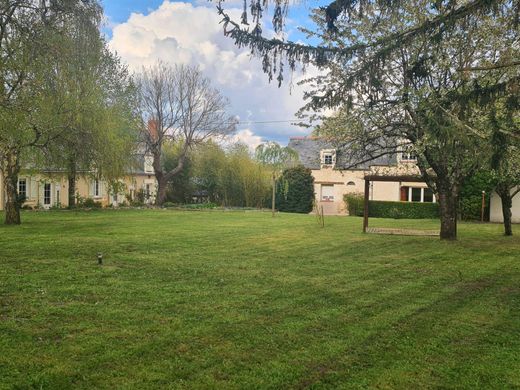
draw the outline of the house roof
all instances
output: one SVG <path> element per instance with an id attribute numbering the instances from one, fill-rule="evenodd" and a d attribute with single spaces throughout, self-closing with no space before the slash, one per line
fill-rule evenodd
<path id="1" fill-rule="evenodd" d="M 335 167 L 338 169 L 351 169 L 368 170 L 372 166 L 393 166 L 397 165 L 397 159 L 395 154 L 380 157 L 364 163 L 353 165 L 355 163 L 349 155 L 348 151 L 348 147 L 339 147 L 329 140 L 317 137 L 292 137 L 289 142 L 288 146 L 297 152 L 301 162 L 306 168 L 315 169 L 320 169 L 321 165 L 320 156 L 320 150 L 331 149 L 336 150 L 336 162 Z"/>

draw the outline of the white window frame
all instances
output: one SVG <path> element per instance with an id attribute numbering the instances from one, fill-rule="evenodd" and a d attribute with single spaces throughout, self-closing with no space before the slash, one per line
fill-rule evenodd
<path id="1" fill-rule="evenodd" d="M 94 181 L 93 188 L 93 196 L 97 198 L 100 197 L 100 183 L 99 179 L 95 179 Z"/>
<path id="2" fill-rule="evenodd" d="M 333 202 L 335 199 L 334 193 L 335 191 L 335 187 L 332 183 L 332 185 L 328 184 L 322 184 L 321 187 L 321 192 L 320 197 L 321 201 L 329 202 Z M 332 195 L 324 196 L 323 191 L 325 187 L 333 189 L 332 190 Z"/>
<path id="3" fill-rule="evenodd" d="M 428 188 L 422 187 L 408 187 L 408 202 L 423 203 L 436 203 L 436 197 L 434 193 L 432 195 L 432 202 L 424 202 L 424 191 Z M 420 196 L 420 201 L 412 201 L 412 193 L 413 189 L 418 189 L 416 188 L 420 188 L 421 191 Z"/>
<path id="4" fill-rule="evenodd" d="M 417 162 L 417 157 L 416 153 L 412 150 L 414 148 L 410 145 L 405 145 L 402 149 L 400 156 L 402 162 Z"/>
<path id="5" fill-rule="evenodd" d="M 336 150 L 332 149 L 328 149 L 324 150 L 321 150 L 320 155 L 321 165 L 324 166 L 330 167 L 334 167 L 336 162 Z M 330 159 L 330 161 L 326 160 Z"/>
<path id="6" fill-rule="evenodd" d="M 28 182 L 26 178 L 19 178 L 18 182 L 18 186 L 17 191 L 18 189 L 18 194 L 19 196 L 22 195 L 21 190 L 20 190 L 22 182 L 24 183 L 24 195 L 26 199 L 28 198 L 27 193 L 28 195 L 28 190 L 27 192 L 28 186 L 27 184 Z"/>

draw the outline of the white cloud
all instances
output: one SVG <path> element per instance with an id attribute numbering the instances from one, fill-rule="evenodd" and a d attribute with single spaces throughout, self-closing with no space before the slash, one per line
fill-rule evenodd
<path id="1" fill-rule="evenodd" d="M 264 142 L 261 136 L 256 135 L 249 129 L 244 129 L 237 132 L 232 138 L 231 142 L 240 142 L 246 144 L 249 148 L 252 154 L 253 152 L 254 154 L 255 148 Z"/>
<path id="2" fill-rule="evenodd" d="M 260 59 L 251 57 L 248 49 L 238 49 L 230 39 L 224 36 L 220 19 L 215 9 L 181 2 L 173 2 L 166 0 L 160 7 L 146 15 L 133 13 L 127 22 L 119 24 L 113 28 L 110 45 L 128 64 L 131 70 L 138 71 L 144 66 L 153 65 L 158 60 L 173 64 L 177 63 L 197 65 L 221 92 L 230 99 L 230 113 L 250 121 L 238 127 L 237 137 L 251 145 L 256 145 L 263 140 L 276 140 L 280 142 L 287 142 L 289 136 L 307 134 L 310 130 L 297 128 L 289 123 L 257 124 L 253 122 L 278 121 L 287 121 L 293 119 L 295 113 L 303 104 L 301 87 L 296 86 L 297 79 L 301 79 L 302 75 L 295 75 L 292 95 L 288 82 L 279 89 L 276 83 L 268 83 L 267 76 L 263 74 Z M 229 13 L 238 19 L 242 9 L 229 9 Z M 291 76 L 287 72 L 286 79 Z"/>

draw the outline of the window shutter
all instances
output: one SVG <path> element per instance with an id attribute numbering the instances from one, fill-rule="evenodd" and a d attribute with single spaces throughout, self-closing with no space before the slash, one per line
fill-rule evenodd
<path id="1" fill-rule="evenodd" d="M 30 182 L 29 188 L 30 186 L 30 192 L 29 192 L 31 200 L 32 199 L 37 199 L 38 197 L 38 184 L 35 178 L 31 178 L 29 182 Z"/>

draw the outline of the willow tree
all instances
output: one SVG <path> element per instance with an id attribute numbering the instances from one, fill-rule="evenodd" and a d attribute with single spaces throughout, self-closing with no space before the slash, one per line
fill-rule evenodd
<path id="1" fill-rule="evenodd" d="M 135 88 L 127 70 L 118 57 L 108 49 L 100 30 L 100 17 L 89 18 L 79 15 L 70 19 L 65 28 L 67 32 L 61 41 L 64 48 L 60 62 L 56 67 L 56 72 L 67 80 L 59 92 L 66 97 L 65 115 L 61 115 L 61 123 L 64 130 L 59 138 L 45 149 L 44 162 L 64 169 L 68 177 L 68 206 L 74 207 L 76 200 L 77 179 L 79 175 L 95 175 L 108 181 L 114 181 L 125 174 L 132 163 L 133 149 L 137 142 L 137 122 Z"/>
<path id="2" fill-rule="evenodd" d="M 272 215 L 274 218 L 276 209 L 276 183 L 277 177 L 281 174 L 284 169 L 288 168 L 298 161 L 298 153 L 289 147 L 283 147 L 275 142 L 271 141 L 266 143 L 265 143 L 258 146 L 255 151 L 255 158 L 260 162 L 271 170 L 272 182 L 272 197 L 271 201 Z"/>
<path id="3" fill-rule="evenodd" d="M 79 15 L 86 18 L 94 18 L 102 12 L 99 4 L 96 0 L 42 1 L 20 0 L 18 1 L 1 1 L 0 6 L 0 170 L 5 180 L 6 188 L 6 209 L 5 220 L 6 224 L 20 224 L 20 217 L 17 190 L 18 175 L 22 165 L 22 158 L 26 164 L 35 154 L 35 150 L 43 148 L 60 137 L 63 131 L 62 118 L 67 112 L 69 97 L 61 93 L 67 81 L 61 72 L 55 72 L 64 54 L 63 36 L 67 34 L 66 27 L 69 19 Z"/>
<path id="4" fill-rule="evenodd" d="M 475 156 L 482 150 L 486 135 L 467 125 L 467 120 L 475 109 L 470 98 L 487 89 L 510 90 L 519 81 L 518 72 L 510 72 L 494 85 L 482 82 L 481 70 L 489 72 L 518 67 L 518 19 L 519 1 L 438 1 L 338 0 L 323 8 L 315 10 L 313 16 L 318 28 L 304 31 L 321 42 L 320 46 L 296 44 L 276 38 L 268 39 L 262 36 L 261 21 L 265 8 L 260 2 L 253 2 L 249 13 L 245 10 L 241 21 L 232 20 L 221 3 L 218 9 L 223 18 L 225 32 L 237 45 L 250 47 L 253 54 L 262 57 L 264 72 L 282 83 L 286 64 L 292 71 L 300 63 L 313 65 L 321 69 L 321 75 L 308 81 L 307 103 L 300 113 L 313 117 L 323 109 L 338 109 L 344 121 L 336 118 L 337 127 L 332 131 L 347 144 L 356 164 L 382 155 L 396 153 L 403 144 L 415 149 L 421 174 L 428 185 L 437 193 L 441 210 L 441 239 L 456 239 L 457 196 L 465 178 L 478 168 L 481 163 Z M 287 3 L 275 2 L 274 25 L 276 32 L 282 32 Z M 248 15 L 253 26 L 247 27 Z"/>

